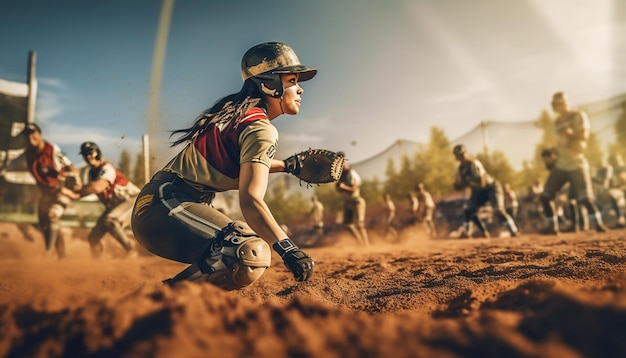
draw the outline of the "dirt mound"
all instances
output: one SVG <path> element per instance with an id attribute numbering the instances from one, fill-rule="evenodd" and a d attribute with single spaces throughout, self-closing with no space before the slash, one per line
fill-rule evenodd
<path id="1" fill-rule="evenodd" d="M 392 244 L 373 237 L 374 245 L 362 249 L 347 237 L 337 237 L 327 246 L 306 249 L 316 261 L 316 273 L 310 282 L 296 283 L 277 257 L 260 281 L 242 291 L 226 292 L 207 284 L 183 283 L 170 288 L 159 282 L 179 271 L 184 265 L 145 254 L 130 258 L 125 256 L 112 240 L 106 246 L 108 256 L 99 260 L 90 259 L 83 232 L 72 231 L 67 260 L 43 259 L 43 241 L 29 239 L 14 223 L 0 223 L 0 320 L 0 355 L 10 357 L 75 357 L 86 356 L 167 357 L 176 356 L 271 357 L 389 357 L 435 356 L 440 357 L 538 357 L 625 356 L 626 306 L 626 230 L 617 230 L 600 234 L 590 232 L 549 237 L 531 235 L 514 238 L 467 240 L 428 240 L 414 232 L 405 232 Z"/>

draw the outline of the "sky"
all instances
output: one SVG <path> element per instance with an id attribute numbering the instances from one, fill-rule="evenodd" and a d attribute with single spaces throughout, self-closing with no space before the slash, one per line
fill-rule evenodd
<path id="1" fill-rule="evenodd" d="M 441 128 L 452 141 L 485 120 L 511 122 L 534 120 L 548 108 L 553 92 L 565 90 L 572 105 L 587 103 L 626 93 L 626 4 L 620 0 L 318 0 L 218 1 L 174 0 L 158 102 L 157 136 L 151 140 L 161 166 L 181 147 L 169 148 L 169 131 L 189 127 L 199 113 L 227 94 L 238 92 L 242 84 L 240 65 L 242 54 L 253 45 L 268 41 L 286 42 L 294 49 L 303 64 L 318 68 L 317 77 L 301 84 L 304 89 L 300 113 L 295 116 L 281 116 L 271 122 L 280 130 L 278 158 L 312 147 L 344 151 L 353 163 L 375 156 L 399 139 L 427 143 L 432 127 Z M 116 163 L 123 148 L 136 155 L 141 149 L 141 136 L 148 131 L 148 105 L 156 35 L 162 1 L 95 0 L 0 0 L 0 79 L 26 83 L 28 51 L 36 51 L 38 90 L 35 121 L 41 125 L 45 138 L 59 145 L 73 162 L 83 164 L 78 151 L 81 142 L 89 140 L 99 144 L 105 156 Z"/>

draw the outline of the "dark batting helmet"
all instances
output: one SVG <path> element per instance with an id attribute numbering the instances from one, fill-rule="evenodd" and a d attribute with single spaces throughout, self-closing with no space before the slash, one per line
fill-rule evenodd
<path id="1" fill-rule="evenodd" d="M 467 151 L 465 146 L 462 144 L 457 144 L 453 149 L 453 154 L 457 157 L 464 155 Z"/>
<path id="2" fill-rule="evenodd" d="M 81 144 L 79 154 L 83 156 L 85 156 L 93 152 L 97 152 L 97 159 L 100 159 L 101 155 L 101 151 L 97 144 L 93 142 L 85 142 Z"/>
<path id="3" fill-rule="evenodd" d="M 267 42 L 255 46 L 249 49 L 244 55 L 241 62 L 241 69 L 242 77 L 244 81 L 250 78 L 255 82 L 262 92 L 275 98 L 280 98 L 284 92 L 280 76 L 280 74 L 298 73 L 300 82 L 309 80 L 315 76 L 318 71 L 314 68 L 305 66 L 301 64 L 297 56 L 292 48 L 284 43 L 276 42 Z"/>

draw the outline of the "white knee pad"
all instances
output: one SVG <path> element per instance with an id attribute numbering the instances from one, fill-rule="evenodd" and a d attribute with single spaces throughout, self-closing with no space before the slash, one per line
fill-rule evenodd
<path id="1" fill-rule="evenodd" d="M 270 248 L 266 241 L 257 236 L 244 222 L 236 221 L 231 223 L 221 231 L 222 237 L 218 236 L 209 251 L 208 257 L 204 258 L 200 264 L 202 270 L 206 274 L 206 281 L 228 290 L 240 289 L 251 284 L 261 277 L 264 272 L 271 264 L 271 253 Z"/>
<path id="2" fill-rule="evenodd" d="M 63 205 L 57 204 L 53 204 L 50 208 L 48 212 L 48 216 L 51 221 L 59 221 L 63 214 L 65 209 Z"/>

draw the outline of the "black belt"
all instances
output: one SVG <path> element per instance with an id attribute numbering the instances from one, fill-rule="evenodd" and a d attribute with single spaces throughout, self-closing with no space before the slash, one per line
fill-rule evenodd
<path id="1" fill-rule="evenodd" d="M 215 193 L 211 192 L 205 192 L 195 189 L 178 175 L 174 173 L 165 171 L 159 171 L 152 177 L 151 181 L 157 181 L 170 182 L 185 193 L 193 198 L 199 199 L 205 202 L 210 203 L 215 196 Z"/>

